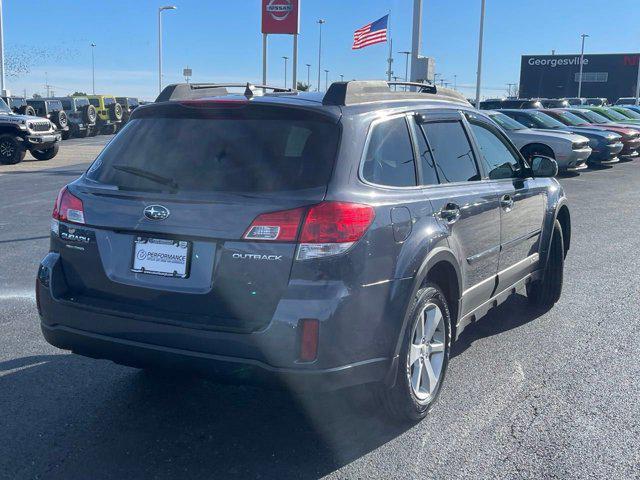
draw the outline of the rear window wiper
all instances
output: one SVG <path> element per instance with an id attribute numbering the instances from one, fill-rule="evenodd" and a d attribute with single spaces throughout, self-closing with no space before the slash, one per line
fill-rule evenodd
<path id="1" fill-rule="evenodd" d="M 178 183 L 172 179 L 158 174 L 134 167 L 123 165 L 111 165 L 116 170 L 121 171 L 144 178 L 152 181 L 156 183 L 168 186 L 173 190 L 177 190 L 179 187 Z"/>

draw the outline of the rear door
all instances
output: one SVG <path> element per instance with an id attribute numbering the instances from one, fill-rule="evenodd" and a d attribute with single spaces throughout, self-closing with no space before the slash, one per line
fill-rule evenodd
<path id="1" fill-rule="evenodd" d="M 462 270 L 463 286 L 461 316 L 473 310 L 491 297 L 495 287 L 495 277 L 497 273 L 500 243 L 500 216 L 497 196 L 495 190 L 490 183 L 483 180 L 472 145 L 464 124 L 462 116 L 459 111 L 440 111 L 438 112 L 425 112 L 420 121 L 419 130 L 423 133 L 428 144 L 429 153 L 436 168 L 439 185 L 430 188 L 428 194 L 437 218 L 449 231 L 449 245 L 456 254 Z"/>
<path id="2" fill-rule="evenodd" d="M 531 175 L 531 170 L 527 167 L 517 151 L 497 127 L 481 117 L 469 114 L 469 123 L 480 153 L 480 158 L 489 181 L 499 195 L 501 227 L 498 292 L 509 287 L 538 267 L 538 250 L 546 203 L 545 189 L 534 181 Z"/>
<path id="3" fill-rule="evenodd" d="M 69 242 L 58 246 L 70 291 L 66 295 L 78 301 L 134 313 L 151 314 L 153 318 L 207 328 L 252 331 L 262 327 L 269 322 L 287 286 L 296 247 L 295 238 L 301 211 L 296 209 L 323 201 L 337 150 L 339 128 L 335 119 L 304 111 L 272 107 L 228 106 L 189 107 L 176 105 L 147 110 L 111 141 L 82 179 L 69 187 L 71 193 L 82 201 L 87 228 L 72 228 L 71 238 L 89 238 L 88 242 Z M 245 238 L 253 221 L 262 215 L 267 226 L 254 231 L 250 240 Z M 271 221 L 282 227 L 270 228 Z M 287 222 L 294 226 L 287 231 Z"/>

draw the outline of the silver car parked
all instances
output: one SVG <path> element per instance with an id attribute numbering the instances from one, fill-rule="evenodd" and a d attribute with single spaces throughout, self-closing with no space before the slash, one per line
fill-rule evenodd
<path id="1" fill-rule="evenodd" d="M 559 132 L 530 129 L 506 115 L 497 111 L 486 111 L 491 119 L 503 129 L 511 141 L 515 144 L 522 154 L 528 160 L 538 155 L 547 156 L 555 159 L 560 171 L 579 170 L 586 168 L 586 161 L 593 151 L 589 146 L 589 138 L 568 132 Z"/>

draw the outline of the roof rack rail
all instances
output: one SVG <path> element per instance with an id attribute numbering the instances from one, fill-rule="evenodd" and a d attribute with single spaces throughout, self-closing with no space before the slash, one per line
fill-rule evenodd
<path id="1" fill-rule="evenodd" d="M 430 99 L 448 100 L 467 106 L 471 105 L 464 96 L 455 90 L 439 87 L 429 83 L 407 82 L 367 81 L 348 81 L 344 82 L 335 82 L 330 85 L 323 98 L 323 105 L 330 105 L 344 106 L 381 101 Z M 392 91 L 389 86 L 403 85 L 417 88 L 417 91 Z"/>
<path id="2" fill-rule="evenodd" d="M 264 85 L 254 85 L 248 82 L 246 83 L 186 83 L 172 84 L 165 87 L 155 101 L 157 102 L 187 100 L 194 100 L 208 97 L 223 96 L 231 94 L 228 89 L 231 88 L 245 88 L 243 95 L 249 98 L 263 94 L 268 90 L 275 94 L 296 94 L 297 90 L 274 86 Z"/>

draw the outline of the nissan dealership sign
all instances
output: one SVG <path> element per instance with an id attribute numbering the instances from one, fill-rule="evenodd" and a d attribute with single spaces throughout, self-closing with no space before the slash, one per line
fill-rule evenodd
<path id="1" fill-rule="evenodd" d="M 573 97 L 577 96 L 580 73 L 580 55 L 575 53 L 570 55 L 524 55 L 521 59 L 521 69 L 519 95 L 524 98 L 554 98 Z M 583 64 L 582 87 L 582 97 L 606 97 L 612 102 L 621 97 L 630 97 L 635 95 L 635 87 L 638 74 L 638 53 L 625 53 L 621 54 L 585 54 Z"/>
<path id="2" fill-rule="evenodd" d="M 300 15 L 299 0 L 262 0 L 262 34 L 299 34 L 299 21 Z"/>

